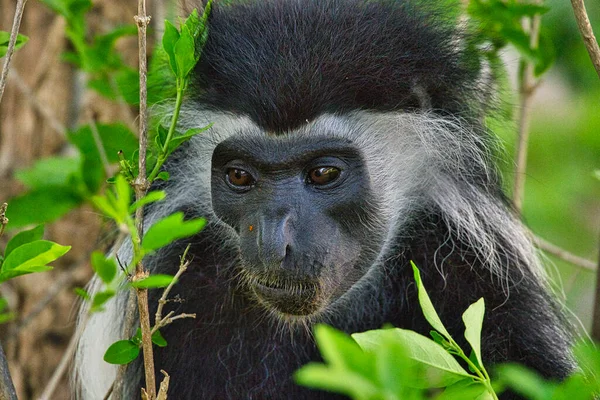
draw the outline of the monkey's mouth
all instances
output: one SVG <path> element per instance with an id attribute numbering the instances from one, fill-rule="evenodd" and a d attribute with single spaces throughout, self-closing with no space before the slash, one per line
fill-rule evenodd
<path id="1" fill-rule="evenodd" d="M 310 315 L 319 309 L 319 294 L 318 285 L 314 283 L 294 283 L 282 281 L 268 282 L 256 280 L 251 285 L 252 290 L 260 302 L 267 307 L 273 308 L 282 313 L 293 315 Z"/>

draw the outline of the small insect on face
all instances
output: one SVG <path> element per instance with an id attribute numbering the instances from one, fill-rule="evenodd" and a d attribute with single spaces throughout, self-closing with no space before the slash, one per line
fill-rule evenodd
<path id="1" fill-rule="evenodd" d="M 304 138 L 256 138 L 232 137 L 218 145 L 213 153 L 211 190 L 213 209 L 220 220 L 235 230 L 239 242 L 241 277 L 252 295 L 265 307 L 289 315 L 310 315 L 320 312 L 350 289 L 366 272 L 381 248 L 383 240 L 376 213 L 377 201 L 372 192 L 369 175 L 360 153 L 352 144 L 344 140 L 332 138 L 327 141 Z"/>

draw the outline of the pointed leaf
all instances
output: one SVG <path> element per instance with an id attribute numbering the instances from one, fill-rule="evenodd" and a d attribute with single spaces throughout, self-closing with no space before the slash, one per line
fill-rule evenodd
<path id="1" fill-rule="evenodd" d="M 375 398 L 379 391 L 375 383 L 368 380 L 361 375 L 352 371 L 336 368 L 330 368 L 326 365 L 315 363 L 309 363 L 294 373 L 294 378 L 297 383 L 309 387 L 344 394 L 355 399 L 368 399 Z"/>
<path id="2" fill-rule="evenodd" d="M 32 229 L 23 231 L 17 234 L 7 243 L 4 254 L 5 258 L 16 248 L 24 244 L 43 239 L 44 229 L 44 225 L 40 225 Z"/>
<path id="3" fill-rule="evenodd" d="M 451 336 L 444 326 L 435 309 L 426 291 L 421 279 L 420 273 L 416 265 L 411 260 L 411 264 L 413 269 L 414 275 L 418 290 L 418 297 L 421 308 L 425 317 L 430 324 L 435 329 L 444 336 L 448 340 L 452 340 Z"/>
<path id="4" fill-rule="evenodd" d="M 165 338 L 162 335 L 159 329 L 152 334 L 152 343 L 153 343 L 159 347 L 165 347 L 167 346 L 167 342 Z"/>
<path id="5" fill-rule="evenodd" d="M 140 289 L 158 288 L 167 287 L 173 280 L 175 276 L 163 274 L 153 274 L 144 279 L 137 281 L 132 281 L 130 284 L 132 287 Z"/>
<path id="6" fill-rule="evenodd" d="M 178 212 L 158 221 L 150 227 L 144 236 L 142 243 L 142 247 L 147 251 L 153 251 L 166 245 L 176 240 L 194 235 L 202 230 L 206 224 L 206 219 L 200 218 L 187 221 L 183 221 L 184 215 L 182 212 Z"/>
<path id="7" fill-rule="evenodd" d="M 140 207 L 144 206 L 151 203 L 163 200 L 166 196 L 166 192 L 162 191 L 153 191 L 148 193 L 145 197 L 133 203 L 129 208 L 129 213 L 132 214 Z"/>
<path id="8" fill-rule="evenodd" d="M 113 290 L 108 289 L 97 293 L 94 296 L 92 302 L 91 312 L 94 312 L 101 311 L 104 304 L 113 297 L 116 295 L 115 291 Z"/>
<path id="9" fill-rule="evenodd" d="M 112 282 L 116 275 L 117 271 L 117 266 L 115 260 L 111 259 L 107 259 L 102 253 L 98 251 L 94 251 L 91 256 L 92 267 L 94 271 L 100 278 L 104 283 L 108 284 Z"/>
<path id="10" fill-rule="evenodd" d="M 465 325 L 465 338 L 471 346 L 472 349 L 475 354 L 479 367 L 483 366 L 481 354 L 481 334 L 483 321 L 485 310 L 485 303 L 484 298 L 480 298 L 478 301 L 470 305 L 467 310 L 463 313 L 462 318 Z"/>
<path id="11" fill-rule="evenodd" d="M 379 330 L 374 330 L 361 333 L 352 334 L 352 336 L 361 347 L 366 351 L 376 351 L 384 341 L 393 341 L 397 342 L 405 348 L 409 357 L 414 360 L 426 366 L 434 369 L 436 374 L 425 381 L 414 381 L 413 387 L 421 388 L 424 387 L 441 387 L 446 386 L 467 377 L 472 377 L 444 348 L 430 339 L 413 331 L 396 328 L 395 329 Z"/>
<path id="12" fill-rule="evenodd" d="M 348 335 L 329 326 L 323 324 L 315 325 L 314 333 L 316 341 L 323 358 L 329 365 L 336 368 L 347 369 L 358 372 L 363 376 L 375 379 L 375 364 L 372 355 L 365 354 L 359 345 Z"/>
<path id="13" fill-rule="evenodd" d="M 10 38 L 10 33 L 5 31 L 0 31 L 0 58 L 5 56 L 7 52 Z M 29 39 L 26 35 L 18 34 L 15 44 L 15 50 L 21 48 Z"/>
<path id="14" fill-rule="evenodd" d="M 22 268 L 18 267 L 14 269 L 5 271 L 3 269 L 0 273 L 0 283 L 16 277 L 32 273 L 39 272 L 45 272 L 53 269 L 52 267 L 46 266 L 30 266 Z"/>
<path id="15" fill-rule="evenodd" d="M 21 271 L 25 271 L 30 267 L 44 266 L 65 254 L 70 250 L 71 246 L 63 246 L 50 241 L 39 240 L 33 242 L 27 243 L 20 246 L 15 249 L 7 256 L 2 265 L 2 272 L 19 268 Z"/>
<path id="16" fill-rule="evenodd" d="M 180 36 L 179 32 L 177 29 L 170 21 L 166 20 L 165 23 L 165 28 L 162 41 L 163 48 L 167 54 L 169 59 L 169 63 L 174 74 L 178 77 L 178 71 L 177 64 L 175 56 L 175 46 Z"/>

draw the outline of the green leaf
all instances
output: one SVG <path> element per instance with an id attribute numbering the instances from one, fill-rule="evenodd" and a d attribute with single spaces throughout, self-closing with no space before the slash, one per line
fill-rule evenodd
<path id="1" fill-rule="evenodd" d="M 413 269 L 415 280 L 417 285 L 418 293 L 418 297 L 421 308 L 426 319 L 434 329 L 435 329 L 445 337 L 449 341 L 452 339 L 450 334 L 446 329 L 438 315 L 426 291 L 421 279 L 420 273 L 417 266 L 411 260 L 411 265 Z"/>
<path id="2" fill-rule="evenodd" d="M 481 334 L 483 321 L 485 310 L 485 305 L 484 298 L 480 298 L 478 301 L 470 305 L 467 310 L 463 313 L 462 318 L 465 325 L 465 338 L 471 346 L 472 349 L 475 354 L 480 369 L 483 365 L 481 354 Z"/>
<path id="3" fill-rule="evenodd" d="M 200 133 L 205 131 L 211 127 L 212 127 L 212 123 L 202 128 L 197 128 L 189 129 L 183 134 L 174 136 L 169 143 L 167 150 L 167 156 L 173 153 L 177 148 L 190 139 L 194 136 Z"/>
<path id="4" fill-rule="evenodd" d="M 498 380 L 503 384 L 511 388 L 514 392 L 532 400 L 545 400 L 553 398 L 552 395 L 555 388 L 556 384 L 550 382 L 546 382 L 539 374 L 523 366 L 514 364 L 504 364 L 495 367 L 498 376 Z"/>
<path id="5" fill-rule="evenodd" d="M 395 340 L 384 340 L 376 350 L 376 368 L 378 381 L 381 387 L 396 394 L 398 399 L 406 398 L 411 395 L 423 394 L 421 390 L 415 388 L 415 382 L 427 380 L 424 365 L 420 364 L 409 358 L 408 353 L 404 345 Z M 425 398 L 423 396 L 418 398 Z"/>
<path id="6" fill-rule="evenodd" d="M 127 364 L 133 361 L 137 358 L 140 353 L 140 349 L 138 345 L 131 340 L 121 340 L 112 344 L 107 350 L 104 355 L 104 359 L 107 363 L 120 365 Z"/>
<path id="7" fill-rule="evenodd" d="M 117 163 L 119 160 L 118 152 L 121 150 L 127 155 L 133 154 L 138 148 L 138 140 L 132 131 L 124 125 L 119 123 L 111 124 L 105 124 L 97 123 L 96 128 L 97 132 L 109 163 Z M 81 154 L 88 158 L 99 160 L 100 156 L 92 131 L 89 125 L 85 125 L 74 131 L 68 132 L 67 136 L 70 142 L 74 144 L 79 149 Z"/>
<path id="8" fill-rule="evenodd" d="M 0 283 L 16 277 L 32 273 L 41 272 L 45 272 L 53 269 L 52 267 L 46 266 L 28 266 L 24 267 L 20 267 L 10 270 L 3 271 L 3 269 L 0 273 Z"/>
<path id="9" fill-rule="evenodd" d="M 40 240 L 43 238 L 44 230 L 44 225 L 40 225 L 32 229 L 23 231 L 17 234 L 7 243 L 4 254 L 5 258 L 15 249 L 24 244 Z"/>
<path id="10" fill-rule="evenodd" d="M 27 243 L 20 246 L 13 250 L 5 259 L 2 266 L 2 272 L 17 269 L 23 271 L 30 270 L 30 267 L 42 267 L 67 253 L 72 246 L 62 246 L 54 242 L 42 240 L 38 240 L 33 242 Z"/>
<path id="11" fill-rule="evenodd" d="M 0 31 L 0 58 L 5 56 L 8 50 L 9 43 L 10 39 L 10 32 Z M 15 50 L 21 48 L 29 39 L 26 35 L 18 34 L 15 44 Z"/>
<path id="12" fill-rule="evenodd" d="M 131 187 L 123 175 L 119 174 L 116 178 L 114 187 L 116 196 L 115 208 L 119 214 L 123 217 L 129 214 L 129 207 L 132 197 L 132 192 Z"/>
<path id="13" fill-rule="evenodd" d="M 355 399 L 375 399 L 379 392 L 375 383 L 370 381 L 358 373 L 348 370 L 332 368 L 322 364 L 314 363 L 309 363 L 294 373 L 294 379 L 298 384 L 309 387 L 344 394 Z"/>
<path id="14" fill-rule="evenodd" d="M 135 288 L 142 289 L 159 288 L 166 287 L 174 280 L 174 276 L 163 274 L 153 274 L 141 280 L 131 282 L 130 285 Z"/>
<path id="15" fill-rule="evenodd" d="M 190 72 L 195 66 L 198 60 L 196 54 L 195 41 L 188 27 L 184 25 L 182 26 L 180 36 L 174 48 L 175 58 L 177 65 L 177 75 L 179 79 L 184 80 L 186 79 Z"/>
<path id="16" fill-rule="evenodd" d="M 109 201 L 107 197 L 99 196 L 93 196 L 91 199 L 94 206 L 107 216 L 118 222 L 121 222 L 122 217 L 118 212 L 110 201 Z"/>
<path id="17" fill-rule="evenodd" d="M 375 365 L 373 357 L 365 353 L 357 343 L 348 335 L 329 326 L 322 324 L 317 324 L 314 329 L 315 338 L 319 349 L 324 360 L 334 368 L 347 369 L 357 372 L 366 377 L 375 378 Z"/>
<path id="18" fill-rule="evenodd" d="M 108 284 L 112 282 L 116 275 L 117 271 L 117 267 L 116 262 L 112 259 L 107 259 L 102 253 L 98 251 L 94 251 L 91 256 L 92 267 L 94 271 L 100 278 L 104 283 Z"/>
<path id="19" fill-rule="evenodd" d="M 107 289 L 107 290 L 102 291 L 95 294 L 93 298 L 92 303 L 91 312 L 95 312 L 100 311 L 103 309 L 103 305 L 109 300 L 116 295 L 114 290 Z"/>
<path id="20" fill-rule="evenodd" d="M 187 221 L 183 221 L 184 215 L 182 212 L 177 212 L 158 221 L 151 226 L 143 237 L 142 246 L 145 251 L 154 251 L 176 240 L 194 235 L 202 230 L 206 224 L 206 219 L 202 218 L 194 219 Z"/>
<path id="21" fill-rule="evenodd" d="M 162 171 L 157 175 L 156 180 L 159 180 L 168 181 L 170 177 L 169 173 L 166 171 Z"/>
<path id="22" fill-rule="evenodd" d="M 0 324 L 3 324 L 11 321 L 15 319 L 16 317 L 16 313 L 12 312 L 8 312 L 10 313 L 4 313 L 0 314 Z"/>
<path id="23" fill-rule="evenodd" d="M 556 53 L 554 45 L 552 41 L 545 32 L 541 32 L 539 39 L 539 43 L 536 52 L 538 55 L 534 70 L 534 75 L 538 77 L 548 70 L 554 62 L 556 57 Z"/>
<path id="24" fill-rule="evenodd" d="M 426 380 L 412 382 L 411 386 L 416 388 L 443 387 L 467 377 L 472 377 L 444 348 L 430 339 L 415 332 L 397 328 L 392 329 L 380 330 L 373 330 L 361 333 L 352 334 L 352 336 L 361 347 L 366 351 L 376 351 L 383 342 L 389 341 L 398 343 L 406 349 L 408 357 L 423 365 L 433 369 L 428 372 L 429 376 Z"/>
<path id="25" fill-rule="evenodd" d="M 163 126 L 163 125 L 159 124 L 157 127 L 157 131 L 156 140 L 157 147 L 162 149 L 164 145 L 166 142 L 168 135 L 168 129 Z"/>
<path id="26" fill-rule="evenodd" d="M 7 211 L 7 216 L 10 220 L 10 228 L 13 229 L 33 224 L 39 224 L 53 221 L 61 217 L 78 206 L 83 203 L 83 199 L 79 194 L 75 193 L 73 188 L 64 186 L 48 186 L 50 187 L 39 188 L 9 200 L 10 206 Z"/>
<path id="27" fill-rule="evenodd" d="M 176 76 L 178 76 L 178 71 L 177 64 L 175 56 L 175 46 L 180 36 L 179 32 L 177 29 L 170 21 L 166 20 L 165 23 L 165 28 L 162 41 L 163 47 L 168 56 L 171 69 Z"/>
<path id="28" fill-rule="evenodd" d="M 39 160 L 31 167 L 19 170 L 15 174 L 17 179 L 31 189 L 35 189 L 50 186 L 66 186 L 70 184 L 72 177 L 78 174 L 81 161 L 80 156 L 74 157 L 52 157 Z"/>
<path id="29" fill-rule="evenodd" d="M 162 191 L 153 191 L 148 193 L 145 197 L 133 203 L 129 208 L 129 213 L 133 214 L 138 208 L 146 205 L 151 203 L 163 200 L 166 196 L 166 192 Z"/>
<path id="30" fill-rule="evenodd" d="M 487 389 L 483 384 L 476 382 L 472 378 L 468 378 L 459 381 L 447 387 L 441 395 L 435 398 L 438 400 L 460 400 L 471 399 L 476 400 L 481 399 L 481 400 L 489 398 L 491 400 L 493 397 L 482 397 L 490 394 Z"/>
<path id="31" fill-rule="evenodd" d="M 162 335 L 159 329 L 152 334 L 152 343 L 153 343 L 159 347 L 165 347 L 167 346 L 167 342 L 165 338 Z"/>
<path id="32" fill-rule="evenodd" d="M 90 295 L 87 291 L 82 288 L 77 287 L 73 289 L 75 294 L 77 295 L 86 301 L 90 301 L 91 300 L 91 296 Z"/>

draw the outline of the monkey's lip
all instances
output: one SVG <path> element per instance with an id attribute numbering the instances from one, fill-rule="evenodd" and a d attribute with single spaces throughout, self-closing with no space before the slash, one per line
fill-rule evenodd
<path id="1" fill-rule="evenodd" d="M 313 284 L 273 286 L 258 282 L 254 282 L 252 288 L 256 296 L 264 305 L 274 308 L 282 313 L 294 315 L 308 315 L 313 313 L 319 308 L 318 295 L 318 290 L 317 285 Z"/>

